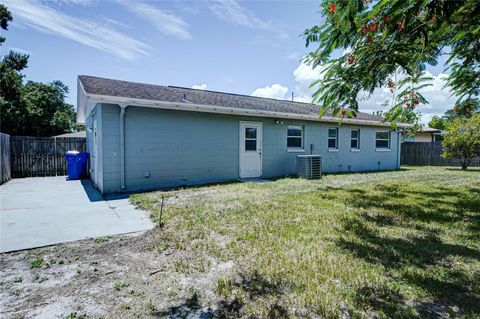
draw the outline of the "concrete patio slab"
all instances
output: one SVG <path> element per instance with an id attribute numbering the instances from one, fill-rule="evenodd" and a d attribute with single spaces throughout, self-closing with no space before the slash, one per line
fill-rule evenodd
<path id="1" fill-rule="evenodd" d="M 70 241 L 142 231 L 154 228 L 154 226 L 147 214 L 131 205 L 127 196 L 115 196 L 104 198 L 93 186 L 90 180 L 67 181 L 65 177 L 45 177 L 43 178 L 33 178 L 15 179 L 5 184 L 0 186 L 0 252 L 5 252 L 40 247 Z"/>

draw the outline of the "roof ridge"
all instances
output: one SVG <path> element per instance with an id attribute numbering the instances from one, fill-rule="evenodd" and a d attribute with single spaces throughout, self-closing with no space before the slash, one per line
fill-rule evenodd
<path id="1" fill-rule="evenodd" d="M 102 79 L 117 81 L 122 82 L 128 82 L 128 83 L 145 85 L 165 87 L 179 89 L 183 89 L 201 92 L 208 92 L 212 93 L 225 94 L 229 95 L 246 97 L 250 98 L 265 99 L 276 101 L 281 101 L 290 103 L 294 103 L 309 106 L 314 106 L 321 107 L 321 105 L 313 103 L 303 102 L 297 101 L 293 101 L 286 99 L 279 99 L 267 97 L 263 97 L 244 94 L 227 92 L 221 91 L 208 90 L 198 89 L 180 86 L 174 85 L 166 85 L 146 83 L 132 81 L 115 79 L 105 77 L 86 75 L 79 75 L 79 77 L 88 77 Z"/>
<path id="2" fill-rule="evenodd" d="M 129 83 L 142 85 L 157 86 L 166 88 L 170 86 L 167 85 L 155 84 L 139 82 L 124 80 L 110 78 L 98 76 L 86 75 L 78 75 L 79 79 L 81 77 L 87 77 L 101 79 L 112 81 L 123 82 Z"/>
<path id="3" fill-rule="evenodd" d="M 286 99 L 279 99 L 268 97 L 263 97 L 244 94 L 227 92 L 219 91 L 208 90 L 191 88 L 179 86 L 172 85 L 168 85 L 168 87 L 173 88 L 184 89 L 202 92 L 206 92 L 224 94 L 236 96 L 239 96 L 251 98 L 264 99 L 293 103 L 295 103 L 305 105 L 321 107 L 320 105 L 313 103 L 303 102 L 297 101 L 293 101 Z"/>
<path id="4" fill-rule="evenodd" d="M 279 99 L 264 97 L 255 96 L 243 94 L 226 92 L 219 91 L 205 90 L 191 88 L 179 86 L 169 85 L 152 84 L 132 81 L 116 79 L 98 76 L 88 75 L 78 75 L 78 79 L 85 78 L 91 78 L 118 82 L 127 83 L 135 85 L 140 85 L 153 87 L 175 89 L 185 90 L 189 90 L 197 92 L 205 92 L 223 95 L 235 96 L 255 99 L 260 100 L 267 100 L 275 102 L 280 102 L 287 103 L 291 105 L 295 105 L 305 107 L 312 109 L 312 107 L 321 108 L 323 107 L 319 104 L 287 100 L 283 99 Z M 361 114 L 376 117 L 378 121 L 384 117 L 373 114 L 365 112 L 357 111 L 357 114 Z M 332 115 L 332 113 L 329 109 L 325 115 L 329 113 Z"/>

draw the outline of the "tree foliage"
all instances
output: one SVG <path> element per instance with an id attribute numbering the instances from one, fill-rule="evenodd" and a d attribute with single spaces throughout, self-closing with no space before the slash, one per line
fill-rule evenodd
<path id="1" fill-rule="evenodd" d="M 349 108 L 350 116 L 354 116 L 358 109 L 358 97 L 361 92 L 372 94 L 376 88 L 389 88 L 394 95 L 393 102 L 386 113 L 388 120 L 395 120 L 406 116 L 428 102 L 419 92 L 427 85 L 428 80 L 425 76 L 426 65 L 436 65 L 441 55 L 449 54 L 446 66 L 449 70 L 448 83 L 453 92 L 461 101 L 478 96 L 480 92 L 480 28 L 478 24 L 480 17 L 480 1 L 474 0 L 381 0 L 377 1 L 361 0 L 324 0 L 321 4 L 322 23 L 305 30 L 304 35 L 307 46 L 317 44 L 316 48 L 306 57 L 306 61 L 314 67 L 321 65 L 325 67 L 323 78 L 311 83 L 316 90 L 313 96 L 314 102 L 319 102 L 323 107 L 322 112 L 329 110 L 337 112 L 343 108 Z M 340 50 L 344 51 L 338 56 Z"/>
<path id="2" fill-rule="evenodd" d="M 446 111 L 443 117 L 446 121 L 451 121 L 456 118 L 466 119 L 471 117 L 475 114 L 480 114 L 480 99 L 469 99 L 457 104 L 453 109 Z"/>
<path id="3" fill-rule="evenodd" d="M 68 93 L 68 87 L 58 80 L 48 84 L 29 81 L 24 84 L 24 75 L 20 72 L 27 68 L 29 56 L 21 53 L 11 51 L 0 60 L 0 117 L 1 131 L 13 135 L 50 136 L 70 132 L 76 128 L 75 121 L 75 113 L 72 105 L 65 103 L 66 94 Z M 7 30 L 8 22 L 12 21 L 12 17 L 6 6 L 0 5 L 0 25 L 2 29 Z M 6 39 L 2 38 L 0 44 Z"/>
<path id="4" fill-rule="evenodd" d="M 442 143 L 444 150 L 443 156 L 446 158 L 455 158 L 460 160 L 462 169 L 467 169 L 473 159 L 480 157 L 480 114 L 476 114 L 465 120 L 458 118 L 455 119 L 447 125 L 446 129 L 448 133 L 444 137 Z"/>
<path id="5" fill-rule="evenodd" d="M 463 120 L 471 117 L 476 114 L 480 114 L 480 99 L 470 99 L 461 102 L 451 109 L 445 112 L 442 117 L 434 116 L 429 123 L 429 127 L 445 130 L 448 123 L 458 118 Z"/>
<path id="6" fill-rule="evenodd" d="M 13 19 L 11 14 L 9 10 L 2 4 L 0 4 L 0 28 L 4 30 L 8 30 L 8 26 L 9 22 Z M 0 37 L 0 45 L 6 41 L 5 37 L 1 36 Z"/>
<path id="7" fill-rule="evenodd" d="M 445 130 L 446 128 L 447 122 L 443 117 L 437 116 L 433 116 L 431 120 L 428 124 L 429 127 L 441 130 Z"/>

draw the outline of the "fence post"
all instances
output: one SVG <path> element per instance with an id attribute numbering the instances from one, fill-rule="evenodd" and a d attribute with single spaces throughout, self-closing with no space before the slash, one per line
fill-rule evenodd
<path id="1" fill-rule="evenodd" d="M 8 134 L 0 133 L 0 184 L 2 184 L 6 182 L 11 179 L 11 158 L 10 141 L 10 137 Z"/>
<path id="2" fill-rule="evenodd" d="M 54 164 L 55 176 L 58 176 L 57 159 L 57 144 L 56 137 L 54 137 Z"/>

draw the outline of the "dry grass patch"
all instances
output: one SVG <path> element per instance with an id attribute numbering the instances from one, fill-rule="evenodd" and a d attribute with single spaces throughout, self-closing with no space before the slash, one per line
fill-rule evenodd
<path id="1" fill-rule="evenodd" d="M 318 316 L 332 318 L 349 315 L 355 317 L 397 317 L 454 316 L 475 317 L 480 314 L 480 234 L 480 170 L 462 172 L 456 169 L 423 167 L 391 172 L 360 174 L 330 175 L 319 181 L 309 181 L 297 179 L 282 179 L 269 183 L 235 183 L 167 192 L 156 192 L 131 196 L 133 202 L 151 211 L 155 219 L 159 212 L 159 198 L 166 196 L 163 237 L 188 251 L 195 251 L 198 258 L 209 256 L 224 262 L 231 261 L 235 263 L 235 272 L 217 282 L 217 316 L 290 317 Z"/>

